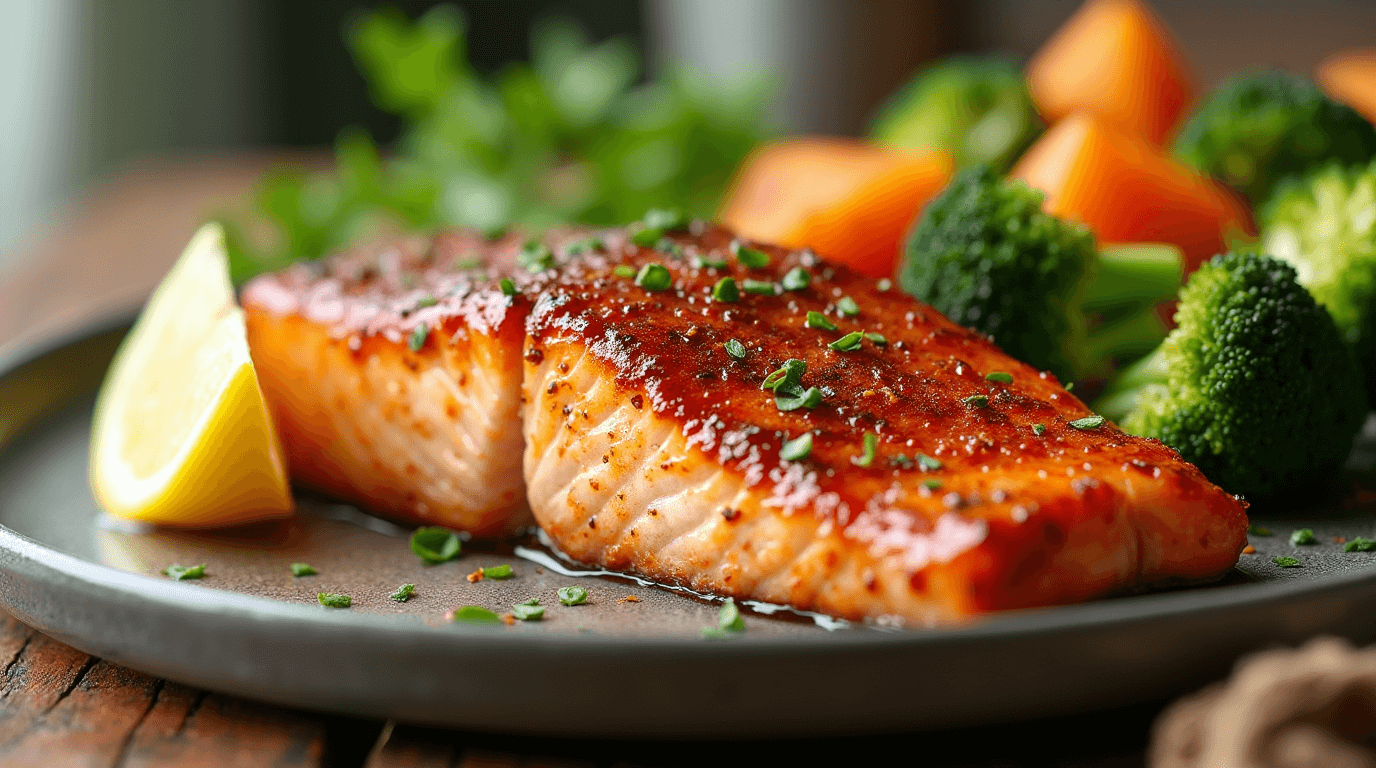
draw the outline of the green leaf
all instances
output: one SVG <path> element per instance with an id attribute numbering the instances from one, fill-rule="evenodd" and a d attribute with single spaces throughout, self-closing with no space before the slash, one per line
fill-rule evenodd
<path id="1" fill-rule="evenodd" d="M 427 564 L 438 564 L 452 560 L 460 554 L 462 545 L 459 535 L 451 529 L 436 526 L 419 528 L 413 532 L 409 542 L 411 550 Z"/>
<path id="2" fill-rule="evenodd" d="M 478 606 L 465 606 L 457 609 L 453 612 L 452 621 L 457 622 L 489 624 L 501 623 L 501 619 L 494 611 Z"/>
<path id="3" fill-rule="evenodd" d="M 163 569 L 163 574 L 174 580 L 178 581 L 199 579 L 205 577 L 206 565 L 202 564 L 191 566 L 183 566 L 176 564 L 172 564 Z"/>
<path id="4" fill-rule="evenodd" d="M 724 343 L 725 351 L 732 357 L 739 360 L 744 359 L 747 353 L 746 347 L 739 341 L 735 339 L 731 339 Z"/>
<path id="5" fill-rule="evenodd" d="M 812 448 L 813 440 L 811 432 L 807 432 L 799 437 L 784 443 L 780 450 L 779 455 L 781 459 L 789 461 L 800 461 L 808 457 Z"/>
<path id="6" fill-rule="evenodd" d="M 500 564 L 496 566 L 482 568 L 481 571 L 484 578 L 496 580 L 504 580 L 512 578 L 514 574 L 511 564 Z"/>
<path id="7" fill-rule="evenodd" d="M 317 593 L 317 599 L 319 604 L 325 607 L 342 609 L 351 607 L 352 601 L 351 597 L 347 595 L 334 593 Z"/>
<path id="8" fill-rule="evenodd" d="M 415 585 L 408 583 L 399 586 L 389 597 L 393 600 L 399 602 L 406 602 L 411 598 L 415 590 Z"/>
<path id="9" fill-rule="evenodd" d="M 1317 544 L 1318 541 L 1312 529 L 1304 528 L 1293 531 L 1289 541 L 1292 546 L 1311 545 Z"/>
<path id="10" fill-rule="evenodd" d="M 566 606 L 574 606 L 586 603 L 588 596 L 587 590 L 579 586 L 568 586 L 557 589 L 557 595 L 560 603 Z"/>
<path id="11" fill-rule="evenodd" d="M 519 604 L 515 604 L 512 609 L 513 616 L 517 619 L 523 621 L 538 621 L 542 619 L 545 613 L 545 608 L 537 605 Z"/>
<path id="12" fill-rule="evenodd" d="M 318 573 L 316 569 L 306 563 L 300 562 L 295 562 L 290 564 L 290 571 L 294 577 L 299 577 L 313 575 Z"/>

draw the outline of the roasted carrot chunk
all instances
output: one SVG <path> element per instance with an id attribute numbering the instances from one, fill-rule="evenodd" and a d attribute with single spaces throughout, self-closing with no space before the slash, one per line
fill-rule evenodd
<path id="1" fill-rule="evenodd" d="M 1050 124 L 1074 112 L 1087 112 L 1161 146 L 1177 125 L 1195 95 L 1182 58 L 1167 29 L 1146 5 L 1136 0 L 1088 0 L 1029 61 L 1027 75 L 1030 93 L 1044 119 Z"/>
<path id="2" fill-rule="evenodd" d="M 892 276 L 906 232 L 923 207 L 948 181 L 955 165 L 949 154 L 942 151 L 906 152 L 840 138 L 798 138 L 768 144 L 751 155 L 743 165 L 719 219 L 744 237 L 794 247 L 809 247 L 835 261 L 842 262 L 871 277 Z"/>
<path id="3" fill-rule="evenodd" d="M 1085 223 L 1101 243 L 1164 242 L 1176 245 L 1184 254 L 1187 273 L 1212 256 L 1226 250 L 1231 240 L 1254 231 L 1244 202 L 1225 191 L 1219 183 L 1197 173 L 1143 139 L 1112 128 L 1101 120 L 1081 113 L 1061 121 L 1027 152 L 1010 174 L 1046 194 L 1046 212 Z"/>
<path id="4" fill-rule="evenodd" d="M 1333 55 L 1320 64 L 1316 72 L 1316 78 L 1320 86 L 1330 98 L 1347 104 L 1372 122 L 1376 124 L 1376 48 L 1343 52 Z"/>

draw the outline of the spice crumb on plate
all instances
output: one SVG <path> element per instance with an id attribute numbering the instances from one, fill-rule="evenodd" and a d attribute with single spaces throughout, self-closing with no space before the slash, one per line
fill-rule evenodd
<path id="1" fill-rule="evenodd" d="M 1254 546 L 1248 545 L 1242 549 L 1242 554 L 1255 554 L 1256 550 Z"/>

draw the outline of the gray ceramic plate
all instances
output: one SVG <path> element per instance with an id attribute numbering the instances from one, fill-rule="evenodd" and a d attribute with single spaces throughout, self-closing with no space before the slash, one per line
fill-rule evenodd
<path id="1" fill-rule="evenodd" d="M 1231 661 L 1245 651 L 1331 632 L 1368 642 L 1376 633 L 1376 555 L 1344 553 L 1333 537 L 1376 536 L 1375 493 L 1336 494 L 1310 518 L 1292 512 L 1268 522 L 1277 535 L 1252 540 L 1258 551 L 1219 585 L 996 616 L 963 628 L 916 631 L 845 625 L 759 608 L 746 617 L 747 632 L 728 641 L 703 640 L 701 629 L 714 623 L 717 606 L 702 598 L 620 578 L 585 574 L 532 542 L 468 553 L 448 564 L 426 568 L 408 549 L 405 529 L 326 499 L 302 496 L 302 513 L 291 521 L 208 535 L 133 529 L 102 516 L 88 491 L 86 460 L 92 396 L 125 326 L 120 324 L 0 359 L 0 605 L 36 628 L 89 653 L 182 683 L 298 707 L 479 729 L 600 736 L 697 736 L 822 734 L 938 727 L 1069 713 L 1173 696 L 1226 673 Z M 444 615 L 460 605 L 480 605 L 501 612 L 532 596 L 548 607 L 544 622 L 489 626 L 446 623 Z M 172 563 L 207 563 L 206 579 L 173 583 L 158 572 Z M 481 566 L 511 563 L 515 578 L 471 582 L 464 577 Z M 1314 529 L 1321 543 L 1296 549 L 1286 539 L 1298 519 Z M 586 606 L 562 607 L 554 592 L 576 583 L 592 596 Z M 354 608 L 334 611 L 315 604 L 318 591 L 351 594 Z M 1368 435 L 1354 457 L 1354 478 L 1371 465 L 1376 438 Z M 415 597 L 403 605 L 387 597 L 401 583 L 416 584 Z M 293 578 L 288 565 L 308 561 L 319 574 Z M 1278 569 L 1273 556 L 1297 555 L 1303 567 Z"/>

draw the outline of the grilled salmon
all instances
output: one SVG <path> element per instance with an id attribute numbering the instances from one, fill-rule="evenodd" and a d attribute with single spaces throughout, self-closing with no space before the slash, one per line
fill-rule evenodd
<path id="1" fill-rule="evenodd" d="M 554 233 L 537 263 L 519 267 L 521 242 L 455 234 L 346 255 L 257 280 L 244 291 L 251 347 L 282 431 L 293 473 L 305 482 L 391 513 L 491 534 L 536 520 L 565 552 L 578 560 L 722 595 L 781 603 L 852 619 L 881 618 L 919 624 L 948 623 L 993 610 L 1073 602 L 1132 587 L 1213 578 L 1231 568 L 1245 543 L 1245 508 L 1162 443 L 1127 435 L 1096 416 L 1053 377 L 1007 357 L 991 341 L 901 293 L 802 251 L 738 242 L 726 229 L 697 224 L 642 248 L 624 231 L 602 232 L 591 246 L 579 233 Z M 424 344 L 407 346 L 422 323 L 429 329 Z"/>

